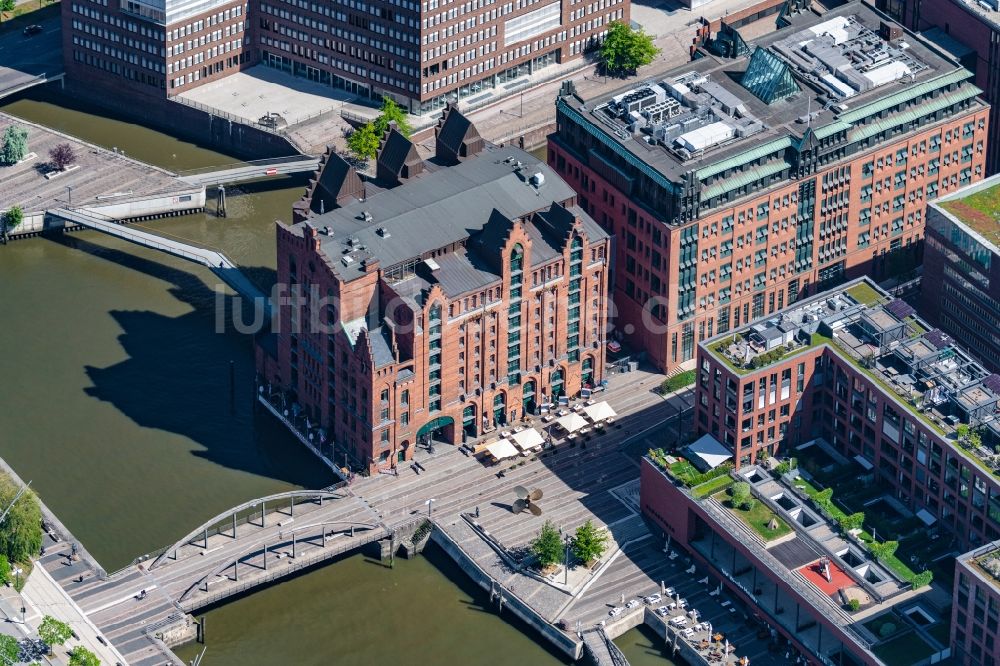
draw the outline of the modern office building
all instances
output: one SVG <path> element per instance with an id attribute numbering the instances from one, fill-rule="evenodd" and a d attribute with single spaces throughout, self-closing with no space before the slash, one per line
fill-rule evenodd
<path id="1" fill-rule="evenodd" d="M 506 3 L 495 0 L 372 0 L 364 3 L 351 0 L 317 4 L 291 0 L 263 0 L 260 5 L 259 42 L 262 61 L 305 77 L 377 99 L 387 94 L 417 114 L 442 108 L 449 100 L 471 98 L 497 87 L 510 88 L 510 82 L 551 64 L 577 59 L 601 40 L 613 20 L 629 22 L 629 0 L 564 1 L 518 0 Z"/>
<path id="2" fill-rule="evenodd" d="M 890 297 L 866 278 L 806 300 L 699 345 L 696 426 L 699 433 L 711 435 L 731 453 L 737 468 L 762 460 L 762 454 L 794 456 L 796 447 L 818 440 L 843 459 L 857 462 L 860 474 L 884 485 L 905 508 L 953 534 L 959 547 L 973 547 L 1000 538 L 1000 458 L 995 451 L 1000 442 L 1000 377 L 977 363 L 946 334 L 926 324 L 906 302 Z"/>
<path id="3" fill-rule="evenodd" d="M 254 64 L 255 57 L 250 36 L 250 4 L 240 0 L 211 0 L 207 3 L 188 0 L 132 0 L 109 3 L 105 0 L 75 0 L 61 5 L 64 63 L 67 75 L 71 80 L 115 91 L 127 99 L 129 92 L 156 97 L 162 97 L 220 78 Z"/>
<path id="4" fill-rule="evenodd" d="M 577 204 L 577 194 L 546 165 L 524 151 L 489 145 L 457 110 L 449 106 L 437 128 L 435 158 L 423 162 L 405 136 L 392 129 L 383 140 L 377 160 L 377 180 L 363 180 L 338 155 L 328 155 L 302 201 L 295 206 L 294 224 L 277 226 L 278 280 L 294 296 L 282 304 L 272 353 L 258 347 L 258 369 L 263 380 L 285 392 L 324 431 L 323 446 L 331 444 L 364 469 L 388 468 L 412 457 L 416 446 L 434 441 L 459 444 L 522 418 L 561 396 L 573 396 L 600 383 L 604 367 L 609 237 Z"/>
<path id="5" fill-rule="evenodd" d="M 736 472 L 690 487 L 673 474 L 670 461 L 650 455 L 641 460 L 640 504 L 645 515 L 664 532 L 667 550 L 683 547 L 693 558 L 699 577 L 705 569 L 723 584 L 708 593 L 717 594 L 722 588 L 752 608 L 750 619 L 764 632 L 782 635 L 801 657 L 791 654 L 787 647 L 762 657 L 776 662 L 844 666 L 911 666 L 913 654 L 936 661 L 948 654 L 947 639 L 939 639 L 941 628 L 947 637 L 948 614 L 936 605 L 927 585 L 915 590 L 891 568 L 871 559 L 863 543 L 842 532 L 836 522 L 821 513 L 797 487 L 798 479 L 794 472 L 777 478 L 762 467 L 748 464 Z M 752 513 L 732 507 L 718 482 L 747 482 L 754 504 Z M 877 630 L 887 624 L 897 627 L 907 626 L 902 618 L 915 613 L 921 622 L 903 638 L 908 649 L 900 649 L 899 632 L 883 633 Z"/>
<path id="6" fill-rule="evenodd" d="M 72 79 L 133 89 L 141 93 L 172 96 L 261 61 L 303 77 L 377 100 L 388 94 L 416 114 L 442 108 L 448 100 L 469 98 L 530 74 L 550 64 L 577 59 L 598 43 L 612 20 L 629 21 L 629 0 L 570 1 L 519 0 L 515 2 L 435 0 L 391 0 L 316 2 L 273 0 L 249 3 L 238 0 L 130 0 L 108 6 L 107 0 L 76 0 L 63 6 L 64 53 L 67 73 Z"/>
<path id="7" fill-rule="evenodd" d="M 921 283 L 922 311 L 924 317 L 953 336 L 990 370 L 1000 373 L 1000 176 L 996 176 L 962 189 L 935 202 L 928 207 L 926 247 L 923 278 Z"/>
<path id="8" fill-rule="evenodd" d="M 983 97 L 991 106 L 991 130 L 987 156 L 987 174 L 1000 172 L 1000 95 L 1000 0 L 879 0 L 878 6 L 910 29 L 918 31 L 960 59 L 963 65 L 975 74 L 974 83 L 984 91 Z"/>
<path id="9" fill-rule="evenodd" d="M 739 39 L 732 59 L 706 54 L 663 78 L 589 100 L 582 99 L 567 85 L 557 101 L 557 131 L 550 136 L 548 162 L 579 194 L 579 205 L 615 237 L 613 294 L 618 317 L 613 325 L 633 348 L 645 350 L 656 365 L 668 372 L 694 359 L 698 342 L 739 327 L 857 275 L 884 276 L 913 266 L 921 257 L 926 202 L 983 177 L 989 111 L 968 71 L 867 5 L 853 2 L 818 15 L 810 11 L 785 16 L 789 25 L 760 39 L 752 50 Z"/>
<path id="10" fill-rule="evenodd" d="M 1000 625 L 1000 542 L 994 542 L 959 556 L 956 561 L 956 571 L 952 609 L 952 636 L 953 662 L 962 666 L 975 666 L 1000 663 L 1000 637 L 997 630 Z"/>

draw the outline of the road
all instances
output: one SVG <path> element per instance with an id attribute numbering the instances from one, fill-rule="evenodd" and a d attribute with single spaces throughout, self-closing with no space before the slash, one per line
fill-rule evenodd
<path id="1" fill-rule="evenodd" d="M 44 32 L 31 36 L 24 36 L 20 30 L 0 34 L 0 98 L 39 75 L 45 74 L 50 78 L 63 72 L 60 17 L 56 14 L 39 21 Z"/>

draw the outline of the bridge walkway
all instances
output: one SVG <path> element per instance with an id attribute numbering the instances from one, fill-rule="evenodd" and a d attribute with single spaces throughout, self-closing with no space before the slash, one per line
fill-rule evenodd
<path id="1" fill-rule="evenodd" d="M 223 184 L 234 184 L 266 177 L 316 171 L 319 165 L 319 158 L 315 157 L 298 155 L 282 158 L 275 158 L 251 161 L 222 166 L 179 172 L 178 177 L 191 185 L 208 186 Z"/>
<path id="2" fill-rule="evenodd" d="M 57 208 L 48 210 L 47 214 L 75 224 L 119 238 L 135 244 L 154 249 L 205 266 L 241 296 L 253 304 L 263 304 L 266 314 L 270 315 L 270 303 L 267 295 L 248 279 L 236 264 L 220 251 L 197 246 L 183 241 L 148 232 L 132 226 L 127 226 L 93 211 L 82 209 Z"/>
<path id="3" fill-rule="evenodd" d="M 581 632 L 581 636 L 583 640 L 586 653 L 594 666 L 629 666 L 629 662 L 614 643 L 607 635 L 602 627 Z"/>

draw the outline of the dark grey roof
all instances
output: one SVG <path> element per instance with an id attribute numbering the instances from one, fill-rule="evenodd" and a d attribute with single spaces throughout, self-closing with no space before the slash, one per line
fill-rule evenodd
<path id="1" fill-rule="evenodd" d="M 433 259 L 439 266 L 438 270 L 433 271 L 434 278 L 449 297 L 454 297 L 467 292 L 481 289 L 497 282 L 501 278 L 475 253 L 469 253 L 463 249 L 455 252 L 445 254 Z"/>
<path id="2" fill-rule="evenodd" d="M 524 217 L 537 210 L 547 209 L 554 201 L 561 202 L 575 197 L 574 191 L 550 168 L 534 156 L 515 148 L 488 147 L 481 153 L 454 166 L 424 173 L 393 188 L 373 193 L 364 202 L 353 201 L 338 209 L 313 218 L 312 223 L 318 228 L 330 227 L 333 236 L 321 236 L 323 250 L 330 258 L 342 279 L 350 280 L 363 275 L 362 260 L 376 258 L 383 269 L 460 241 L 481 230 L 495 209 L 509 219 Z M 528 178 L 537 171 L 543 175 L 544 182 L 539 188 L 529 184 Z M 341 261 L 346 254 L 351 254 L 353 260 L 345 266 Z M 390 235 L 385 237 L 376 232 L 382 228 Z M 350 238 L 358 239 L 352 247 L 347 244 Z M 365 212 L 371 214 L 371 222 L 365 222 Z M 515 170 L 514 162 L 520 162 L 522 168 Z"/>
<path id="3" fill-rule="evenodd" d="M 385 326 L 381 326 L 368 333 L 371 346 L 374 364 L 375 369 L 392 364 L 395 360 L 392 351 L 390 333 Z"/>
<path id="4" fill-rule="evenodd" d="M 471 123 L 464 115 L 453 109 L 449 109 L 447 116 L 437 135 L 437 140 L 441 143 L 457 156 L 460 152 L 461 146 L 465 139 Z M 478 136 L 478 130 L 474 133 Z"/>
<path id="5" fill-rule="evenodd" d="M 785 566 L 790 570 L 797 569 L 817 559 L 818 555 L 809 545 L 799 538 L 794 538 L 789 540 L 768 548 L 768 552 L 776 558 Z"/>

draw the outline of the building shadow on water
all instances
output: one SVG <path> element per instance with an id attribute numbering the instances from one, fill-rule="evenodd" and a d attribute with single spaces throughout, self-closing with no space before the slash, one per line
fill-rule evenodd
<path id="1" fill-rule="evenodd" d="M 128 358 L 106 367 L 86 366 L 85 372 L 93 385 L 84 390 L 89 396 L 111 404 L 140 426 L 178 434 L 200 445 L 191 454 L 222 466 L 305 487 L 322 487 L 334 481 L 325 466 L 321 465 L 268 414 L 255 411 L 252 337 L 234 332 L 230 320 L 222 333 L 216 331 L 216 293 L 197 275 L 123 250 L 96 244 L 75 233 L 51 237 L 53 241 L 169 284 L 168 292 L 192 310 L 174 317 L 149 310 L 113 310 L 108 312 L 122 330 L 117 339 Z M 233 298 L 225 296 L 226 312 L 231 311 Z"/>

